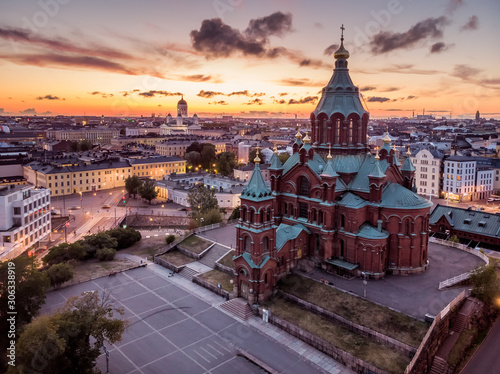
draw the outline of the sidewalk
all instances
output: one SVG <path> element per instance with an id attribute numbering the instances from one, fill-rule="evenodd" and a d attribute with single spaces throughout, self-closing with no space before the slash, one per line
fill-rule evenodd
<path id="1" fill-rule="evenodd" d="M 299 355 L 306 361 L 313 365 L 318 369 L 326 374 L 350 374 L 354 372 L 333 359 L 302 341 L 294 337 L 275 326 L 269 323 L 265 323 L 261 318 L 254 316 L 249 319 L 245 322 L 238 320 L 231 314 L 219 307 L 226 300 L 220 296 L 182 277 L 178 276 L 169 277 L 171 271 L 159 265 L 148 261 L 148 267 L 156 274 L 164 278 L 168 277 L 169 281 L 180 287 L 201 299 L 239 322 L 254 328 L 267 337 L 281 345 L 286 349 L 294 352 Z M 121 257 L 127 258 L 133 261 L 139 262 L 143 259 L 134 255 L 120 253 Z"/>

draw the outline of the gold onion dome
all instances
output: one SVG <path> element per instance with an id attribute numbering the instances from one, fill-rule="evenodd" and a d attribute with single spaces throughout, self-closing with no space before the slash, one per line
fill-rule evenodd
<path id="1" fill-rule="evenodd" d="M 407 156 L 411 156 L 410 146 L 409 148 L 408 146 L 408 149 L 406 153 Z"/>
<path id="2" fill-rule="evenodd" d="M 310 142 L 310 140 L 312 139 L 310 139 L 308 131 L 306 131 L 306 135 L 303 140 L 305 144 L 311 143 Z"/>
<path id="3" fill-rule="evenodd" d="M 299 139 L 302 138 L 302 135 L 298 127 L 297 128 L 297 132 L 295 136 L 295 138 Z"/>
<path id="4" fill-rule="evenodd" d="M 386 143 L 390 143 L 391 141 L 391 139 L 390 139 L 388 131 L 387 130 L 386 135 L 383 139 L 383 142 Z"/>
<path id="5" fill-rule="evenodd" d="M 327 156 L 327 159 L 332 159 L 333 157 L 331 154 L 331 145 L 329 145 L 329 152 Z"/>
<path id="6" fill-rule="evenodd" d="M 275 144 L 274 150 L 274 152 L 277 156 L 278 154 L 278 149 L 276 145 Z"/>
<path id="7" fill-rule="evenodd" d="M 379 148 L 377 146 L 376 151 L 375 161 L 376 159 L 377 161 L 380 160 L 379 152 Z"/>
<path id="8" fill-rule="evenodd" d="M 256 154 L 256 158 L 255 156 L 254 162 L 255 164 L 259 164 L 261 160 L 259 157 L 259 149 L 257 146 Z"/>
<path id="9" fill-rule="evenodd" d="M 334 52 L 334 58 L 337 59 L 348 59 L 350 56 L 349 52 L 344 48 L 343 41 L 344 41 L 343 32 L 345 29 L 343 25 L 342 24 L 341 31 L 342 29 L 341 43 L 340 47 Z"/>

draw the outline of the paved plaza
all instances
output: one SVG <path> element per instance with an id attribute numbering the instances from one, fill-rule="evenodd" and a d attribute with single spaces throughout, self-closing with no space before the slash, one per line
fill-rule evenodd
<path id="1" fill-rule="evenodd" d="M 382 280 L 368 280 L 366 287 L 363 283 L 363 279 L 357 278 L 349 280 L 316 269 L 309 275 L 316 279 L 325 278 L 332 282 L 335 287 L 355 294 L 362 297 L 366 288 L 367 299 L 390 307 L 422 320 L 427 312 L 433 316 L 438 313 L 466 287 L 454 287 L 443 290 L 438 289 L 439 282 L 464 273 L 484 264 L 480 258 L 461 250 L 429 242 L 429 250 L 428 255 L 430 264 L 428 270 L 424 273 L 405 276 L 401 275 L 388 275 Z"/>
<path id="2" fill-rule="evenodd" d="M 117 374 L 210 373 L 214 374 L 223 373 L 263 373 L 262 369 L 237 354 L 238 349 L 243 349 L 280 373 L 325 373 L 318 366 L 327 368 L 330 373 L 351 373 L 351 371 L 306 345 L 254 317 L 252 322 L 242 322 L 217 308 L 224 300 L 220 297 L 178 276 L 168 278 L 168 271 L 158 265 L 152 264 L 145 268 L 131 270 L 112 277 L 105 277 L 48 293 L 42 313 L 51 313 L 64 304 L 67 298 L 78 295 L 85 291 L 109 291 L 117 302 L 117 306 L 123 306 L 125 310 L 124 316 L 130 323 L 119 343 L 107 347 L 110 352 L 109 361 L 109 372 Z M 105 355 L 100 355 L 98 365 L 102 372 L 106 371 Z M 296 346 L 301 355 L 289 349 L 286 345 Z"/>

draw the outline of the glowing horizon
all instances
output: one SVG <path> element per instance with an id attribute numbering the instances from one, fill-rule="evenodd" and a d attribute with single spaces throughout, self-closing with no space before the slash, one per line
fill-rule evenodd
<path id="1" fill-rule="evenodd" d="M 308 118 L 318 102 L 320 91 L 330 80 L 334 63 L 332 52 L 340 40 L 340 25 L 345 24 L 345 46 L 350 52 L 349 67 L 352 80 L 360 88 L 371 118 L 400 117 L 426 113 L 438 117 L 473 118 L 477 109 L 484 118 L 499 118 L 500 77 L 494 63 L 500 59 L 500 51 L 494 48 L 498 27 L 495 15 L 499 15 L 500 5 L 493 0 L 475 4 L 460 0 L 414 2 L 391 0 L 379 0 L 356 4 L 318 0 L 313 7 L 304 0 L 285 2 L 281 0 L 246 2 L 242 0 L 206 2 L 191 0 L 182 3 L 169 1 L 151 1 L 141 5 L 135 2 L 112 0 L 104 4 L 95 0 L 80 2 L 65 0 L 48 0 L 44 3 L 25 3 L 9 0 L 3 3 L 0 18 L 0 115 L 39 115 L 140 116 L 176 114 L 176 104 L 182 93 L 189 106 L 189 115 L 216 116 Z"/>

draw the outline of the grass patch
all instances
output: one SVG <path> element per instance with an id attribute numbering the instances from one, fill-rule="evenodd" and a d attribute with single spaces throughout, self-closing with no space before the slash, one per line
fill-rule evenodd
<path id="1" fill-rule="evenodd" d="M 135 243 L 131 246 L 125 249 L 120 250 L 119 253 L 126 253 L 136 255 L 142 257 L 146 257 L 147 259 L 152 261 L 154 253 L 159 249 L 166 246 L 165 241 L 165 236 L 160 236 L 156 237 L 152 236 L 148 238 L 143 237 L 140 241 Z"/>
<path id="2" fill-rule="evenodd" d="M 90 279 L 108 275 L 112 271 L 120 271 L 131 268 L 137 264 L 130 260 L 126 259 L 115 259 L 111 261 L 101 262 L 96 259 L 92 259 L 82 262 L 71 263 L 73 264 L 75 273 L 73 278 L 69 283 L 78 283 L 90 280 Z"/>
<path id="3" fill-rule="evenodd" d="M 456 343 L 449 353 L 447 360 L 448 364 L 454 367 L 459 364 L 464 357 L 464 354 L 468 348 L 471 344 L 473 339 L 477 333 L 477 328 L 475 327 L 470 330 L 464 330 L 460 335 Z"/>
<path id="4" fill-rule="evenodd" d="M 185 265 L 189 263 L 194 262 L 194 259 L 187 256 L 180 252 L 176 250 L 174 250 L 157 257 L 159 257 L 163 259 L 177 267 L 180 266 Z"/>
<path id="5" fill-rule="evenodd" d="M 414 319 L 408 316 L 340 291 L 336 289 L 300 275 L 293 274 L 280 281 L 279 288 L 284 291 L 339 315 L 353 322 L 377 331 L 407 344 L 413 347 L 418 347 L 428 329 L 428 324 Z"/>
<path id="6" fill-rule="evenodd" d="M 233 292 L 233 285 L 230 280 L 233 280 L 233 276 L 223 272 L 217 270 L 213 270 L 202 274 L 198 276 L 211 284 L 217 286 L 219 282 L 221 284 L 221 288 L 229 292 Z"/>
<path id="7" fill-rule="evenodd" d="M 191 235 L 180 243 L 178 244 L 193 252 L 199 254 L 202 252 L 212 244 L 213 243 L 209 241 L 201 238 L 195 235 Z"/>
<path id="8" fill-rule="evenodd" d="M 222 265 L 230 268 L 234 268 L 234 263 L 233 258 L 235 251 L 233 250 L 229 252 L 222 258 L 217 262 Z"/>
<path id="9" fill-rule="evenodd" d="M 407 355 L 346 329 L 339 325 L 283 299 L 277 298 L 267 303 L 273 314 L 292 323 L 330 343 L 336 347 L 345 351 L 379 368 L 387 371 L 391 373 L 403 373 L 411 359 Z"/>

